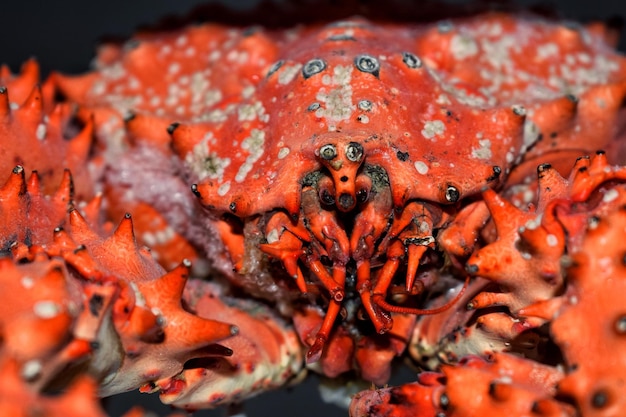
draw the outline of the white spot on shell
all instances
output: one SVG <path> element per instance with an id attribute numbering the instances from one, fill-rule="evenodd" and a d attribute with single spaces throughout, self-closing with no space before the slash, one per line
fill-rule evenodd
<path id="1" fill-rule="evenodd" d="M 615 189 L 610 189 L 604 193 L 602 200 L 605 203 L 607 203 L 612 201 L 618 198 L 619 194 L 617 190 Z"/>
<path id="2" fill-rule="evenodd" d="M 479 147 L 477 148 L 472 148 L 472 157 L 479 159 L 490 159 L 492 156 L 491 145 L 491 141 L 488 139 L 481 139 L 478 141 Z"/>
<path id="3" fill-rule="evenodd" d="M 221 185 L 218 189 L 217 192 L 219 196 L 223 196 L 227 194 L 230 189 L 231 184 L 230 181 L 227 181 Z"/>
<path id="4" fill-rule="evenodd" d="M 424 127 L 420 133 L 427 139 L 432 139 L 436 135 L 442 135 L 445 130 L 445 125 L 443 121 L 439 120 L 431 120 L 433 121 L 428 121 L 424 123 Z"/>
<path id="5" fill-rule="evenodd" d="M 278 159 L 282 159 L 286 157 L 290 152 L 290 150 L 288 147 L 284 147 L 280 149 L 278 153 Z"/>
<path id="6" fill-rule="evenodd" d="M 474 39 L 467 35 L 459 34 L 455 34 L 450 41 L 450 49 L 455 58 L 459 60 L 462 60 L 468 57 L 475 56 L 478 52 L 478 46 Z"/>
<path id="7" fill-rule="evenodd" d="M 37 139 L 42 140 L 44 140 L 46 136 L 47 132 L 47 128 L 45 124 L 43 123 L 39 123 L 36 129 L 36 135 Z"/>
<path id="8" fill-rule="evenodd" d="M 352 101 L 352 88 L 350 84 L 352 68 L 352 66 L 344 66 L 338 65 L 333 70 L 333 74 L 332 79 L 327 73 L 322 79 L 322 83 L 332 88 L 327 91 L 326 87 L 321 88 L 315 97 L 323 106 L 316 110 L 316 116 L 320 118 L 325 118 L 328 124 L 329 131 L 336 130 L 336 122 L 349 119 L 356 108 Z"/>
<path id="9" fill-rule="evenodd" d="M 43 319 L 47 319 L 52 318 L 58 315 L 61 311 L 61 306 L 56 302 L 48 300 L 40 301 L 36 302 L 33 306 L 33 311 L 36 316 Z"/>
<path id="10" fill-rule="evenodd" d="M 204 137 L 199 143 L 194 146 L 193 151 L 188 154 L 185 159 L 187 164 L 197 176 L 199 180 L 206 179 L 204 178 L 216 179 L 222 182 L 225 169 L 231 164 L 231 158 L 221 158 L 214 152 L 209 150 L 209 142 L 215 138 L 210 134 Z"/>
<path id="11" fill-rule="evenodd" d="M 293 65 L 289 66 L 285 66 L 278 76 L 278 83 L 284 85 L 290 83 L 295 77 L 303 66 L 300 63 Z"/>
<path id="12" fill-rule="evenodd" d="M 548 234 L 546 237 L 546 244 L 551 247 L 554 247 L 558 245 L 558 237 L 553 234 Z"/>
<path id="13" fill-rule="evenodd" d="M 34 280 L 32 277 L 28 276 L 23 276 L 21 279 L 21 283 L 24 288 L 29 289 L 33 287 L 34 285 Z"/>
<path id="14" fill-rule="evenodd" d="M 168 68 L 168 73 L 172 75 L 174 75 L 178 73 L 180 71 L 181 67 L 180 63 L 177 62 L 173 62 Z"/>
<path id="15" fill-rule="evenodd" d="M 26 380 L 32 380 L 36 378 L 41 372 L 43 367 L 41 361 L 34 359 L 32 359 L 24 363 L 22 367 L 21 372 L 22 377 Z"/>
<path id="16" fill-rule="evenodd" d="M 428 167 L 424 162 L 420 161 L 416 161 L 414 165 L 418 173 L 423 175 L 427 174 L 428 170 L 430 169 Z"/>
<path id="17" fill-rule="evenodd" d="M 242 141 L 241 147 L 249 152 L 249 154 L 245 161 L 240 167 L 235 177 L 235 182 L 243 182 L 249 172 L 253 168 L 253 164 L 263 155 L 264 151 L 265 132 L 258 129 L 252 129 L 250 136 Z"/>

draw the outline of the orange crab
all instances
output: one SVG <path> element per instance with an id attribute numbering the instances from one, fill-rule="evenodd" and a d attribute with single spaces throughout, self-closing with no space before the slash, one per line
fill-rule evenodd
<path id="1" fill-rule="evenodd" d="M 422 374 L 415 389 L 427 399 L 411 397 L 411 387 L 382 393 L 396 403 L 402 395 L 431 412 L 459 410 L 457 404 L 468 397 L 457 387 L 480 374 L 475 392 L 492 395 L 479 405 L 493 412 L 510 400 L 523 412 L 572 413 L 572 406 L 551 398 L 561 394 L 584 399 L 586 385 L 572 382 L 578 374 L 593 382 L 596 375 L 584 366 L 576 373 L 499 356 L 497 352 L 531 346 L 525 357 L 544 360 L 532 336 L 563 344 L 563 364 L 578 361 L 579 351 L 562 324 L 599 302 L 568 281 L 561 262 L 587 238 L 582 226 L 587 216 L 606 216 L 597 200 L 621 201 L 622 171 L 609 165 L 624 158 L 622 103 L 626 95 L 626 60 L 608 44 L 612 37 L 601 26 L 575 27 L 542 17 L 493 12 L 424 23 L 385 23 L 372 18 L 350 18 L 286 29 L 205 24 L 160 31 L 144 31 L 125 43 L 102 46 L 93 71 L 80 77 L 54 74 L 38 88 L 36 64 L 29 61 L 19 77 L 0 71 L 0 135 L 8 145 L 0 155 L 0 166 L 12 175 L 0 192 L 0 252 L 8 258 L 4 269 L 28 283 L 28 270 L 46 277 L 48 262 L 64 272 L 58 305 L 73 301 L 49 340 L 53 356 L 69 340 L 100 342 L 100 327 L 113 335 L 117 351 L 106 370 L 97 367 L 89 347 L 56 360 L 77 370 L 83 360 L 105 395 L 140 386 L 143 392 L 160 392 L 162 400 L 185 408 L 210 407 L 286 383 L 300 376 L 304 350 L 310 367 L 331 378 L 354 371 L 363 379 L 382 385 L 389 380 L 392 360 L 409 348 L 419 365 L 434 368 L 448 361 L 441 374 Z M 545 384 L 528 383 L 520 371 L 512 385 L 493 386 L 494 373 L 538 369 L 549 378 Z M 612 389 L 596 388 L 593 402 L 617 407 Z M 189 273 L 213 277 L 215 285 L 193 281 L 182 291 Z M 117 220 L 128 211 L 115 233 L 101 217 Z M 46 373 L 45 382 L 63 380 L 55 368 Z M 496 366 L 469 355 L 496 355 Z M 355 412 L 374 412 L 370 404 L 354 403 Z M 579 311 L 565 294 L 586 300 Z M 91 333 L 79 334 L 83 321 L 92 323 Z M 545 336 L 545 325 L 554 322 L 554 337 Z M 74 192 L 67 167 L 74 173 L 79 192 Z M 563 179 L 576 156 L 575 175 Z M 39 301 L 26 297 L 24 312 Z M 582 157 L 604 148 L 592 160 Z M 191 272 L 188 257 L 200 265 Z M 61 180 L 60 192 L 48 196 Z M 27 181 L 25 171 L 37 171 Z M 622 225 L 616 214 L 609 221 Z"/>

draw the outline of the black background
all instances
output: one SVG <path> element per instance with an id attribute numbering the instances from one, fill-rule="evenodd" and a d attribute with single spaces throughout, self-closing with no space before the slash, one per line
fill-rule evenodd
<path id="1" fill-rule="evenodd" d="M 69 73 L 79 73 L 87 70 L 100 39 L 106 35 L 128 37 L 139 25 L 152 24 L 165 15 L 182 15 L 188 13 L 193 7 L 207 1 L 191 0 L 146 0 L 142 1 L 122 0 L 93 1 L 85 0 L 64 0 L 43 2 L 3 0 L 0 4 L 0 63 L 6 63 L 15 73 L 27 58 L 36 57 L 40 64 L 44 75 L 53 70 Z M 348 415 L 345 411 L 330 405 L 323 404 L 316 390 L 317 379 L 313 378 L 296 388 L 263 395 L 245 403 L 243 410 L 249 417 L 272 416 L 323 416 L 327 417 Z M 561 0 L 545 3 L 559 12 L 561 16 L 577 20 L 606 19 L 613 17 L 626 17 L 626 2 L 618 0 L 574 1 Z M 144 406 L 162 415 L 169 413 L 169 408 L 161 405 L 155 395 L 141 395 L 130 393 L 114 397 L 106 401 L 108 410 L 112 416 L 118 416 L 139 401 L 145 402 Z M 249 9 L 256 4 L 256 0 L 224 1 L 220 2 L 236 9 Z M 199 411 L 193 415 L 202 417 L 226 415 L 227 411 L 222 409 L 214 411 Z M 409 380 L 414 376 L 406 370 L 395 381 Z M 534 1 L 519 0 L 511 3 L 525 6 L 538 4 Z M 620 46 L 621 51 L 626 50 L 626 37 L 622 36 Z M 301 2 L 301 7 L 310 7 L 310 2 Z M 462 1 L 449 1 L 453 3 L 465 3 Z"/>

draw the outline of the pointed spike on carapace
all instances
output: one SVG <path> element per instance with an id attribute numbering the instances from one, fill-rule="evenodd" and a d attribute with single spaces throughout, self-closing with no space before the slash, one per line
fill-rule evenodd
<path id="1" fill-rule="evenodd" d="M 569 183 L 574 185 L 577 183 L 584 182 L 586 183 L 590 175 L 589 172 L 589 168 L 591 165 L 591 159 L 587 156 L 580 156 L 575 162 L 571 172 L 568 179 Z"/>
<path id="2" fill-rule="evenodd" d="M 557 133 L 567 128 L 572 124 L 576 117 L 579 105 L 579 98 L 573 95 L 568 94 L 536 106 L 533 110 L 533 121 L 541 132 L 551 133 L 555 132 Z"/>
<path id="3" fill-rule="evenodd" d="M 606 154 L 603 150 L 598 150 L 591 158 L 589 168 L 592 173 L 598 172 L 603 172 L 606 167 L 610 166 Z"/>
<path id="4" fill-rule="evenodd" d="M 557 198 L 561 198 L 565 196 L 567 192 L 569 184 L 567 180 L 551 165 L 547 163 L 538 165 L 537 169 L 538 185 L 538 191 L 537 212 L 543 212 L 547 204 L 551 201 Z"/>
<path id="5" fill-rule="evenodd" d="M 6 80 L 12 77 L 12 73 L 8 65 L 6 64 L 1 64 L 0 67 L 0 80 Z"/>
<path id="6" fill-rule="evenodd" d="M 42 191 L 40 177 L 37 170 L 33 170 L 30 175 L 27 181 L 27 189 L 29 194 L 33 197 L 40 196 Z"/>
<path id="7" fill-rule="evenodd" d="M 559 311 L 563 306 L 564 300 L 560 297 L 556 297 L 548 300 L 541 300 L 520 309 L 517 313 L 519 317 L 531 317 L 544 319 L 550 321 L 557 317 Z"/>
<path id="8" fill-rule="evenodd" d="M 103 192 L 98 192 L 91 200 L 84 205 L 80 207 L 83 216 L 87 222 L 93 225 L 99 224 L 98 219 L 99 221 L 102 206 L 103 198 Z"/>
<path id="9" fill-rule="evenodd" d="M 64 169 L 64 170 L 61 182 L 57 190 L 54 195 L 53 200 L 60 204 L 72 204 L 73 199 L 74 195 L 74 189 L 73 178 L 69 169 Z"/>
<path id="10" fill-rule="evenodd" d="M 132 142 L 148 142 L 153 146 L 157 146 L 169 149 L 169 147 L 172 141 L 172 137 L 167 128 L 174 125 L 167 121 L 169 120 L 143 114 L 131 113 L 124 118 L 127 131 Z"/>
<path id="11" fill-rule="evenodd" d="M 9 177 L 5 183 L 0 189 L 0 196 L 4 199 L 8 199 L 12 197 L 24 195 L 27 191 L 27 188 L 25 178 L 25 169 L 20 165 L 16 165 L 13 169 Z"/>
<path id="12" fill-rule="evenodd" d="M 235 336 L 239 334 L 239 328 L 235 325 L 219 321 L 207 319 L 199 319 L 202 321 L 193 329 L 196 336 L 192 337 L 198 342 L 195 343 L 201 343 L 204 345 L 220 341 Z"/>
<path id="13" fill-rule="evenodd" d="M 20 72 L 20 77 L 24 79 L 24 81 L 31 85 L 35 84 L 39 81 L 40 77 L 40 68 L 38 63 L 35 58 L 31 57 L 25 61 L 22 65 Z"/>
<path id="14" fill-rule="evenodd" d="M 110 238 L 122 247 L 128 247 L 132 246 L 137 252 L 140 249 L 136 241 L 135 236 L 133 223 L 131 214 L 127 212 L 122 219 L 115 230 Z"/>
<path id="15" fill-rule="evenodd" d="M 161 294 L 167 294 L 167 298 L 178 300 L 182 297 L 183 291 L 190 272 L 191 264 L 189 260 L 185 259 L 177 266 L 159 279 L 157 284 L 161 289 Z"/>
<path id="16" fill-rule="evenodd" d="M 24 102 L 22 106 L 17 110 L 22 113 L 27 114 L 29 118 L 39 121 L 43 120 L 43 97 L 40 85 L 35 85 L 27 98 Z"/>
<path id="17" fill-rule="evenodd" d="M 93 230 L 89 224 L 76 208 L 71 207 L 68 211 L 69 221 L 71 228 L 72 234 L 76 239 L 77 241 L 82 242 L 90 240 L 96 240 L 101 239 Z"/>
<path id="18" fill-rule="evenodd" d="M 47 115 L 52 111 L 55 105 L 55 101 L 56 87 L 54 83 L 50 77 L 44 81 L 41 85 L 41 89 L 43 98 L 44 111 Z"/>
<path id="19" fill-rule="evenodd" d="M 589 177 L 590 157 L 585 155 L 586 156 L 581 156 L 577 158 L 575 162 L 569 177 L 568 180 L 571 183 L 575 182 L 576 178 L 581 176 L 585 177 Z"/>
<path id="20" fill-rule="evenodd" d="M 6 86 L 0 86 L 0 121 L 10 116 L 11 112 L 8 90 Z"/>
<path id="21" fill-rule="evenodd" d="M 94 129 L 95 123 L 93 114 L 91 114 L 85 119 L 83 128 L 69 142 L 69 154 L 74 155 L 80 160 L 86 160 L 94 140 Z"/>
<path id="22" fill-rule="evenodd" d="M 54 71 L 50 76 L 54 83 L 63 95 L 67 97 L 71 101 L 83 101 L 84 97 L 101 75 L 96 72 L 83 75 L 65 75 Z"/>
<path id="23" fill-rule="evenodd" d="M 12 86 L 13 91 L 18 93 L 19 97 L 23 97 L 32 90 L 34 86 L 37 86 L 40 81 L 40 70 L 38 62 L 34 58 L 30 58 L 22 64 L 19 75 L 13 79 L 11 87 Z M 22 98 L 18 99 L 22 101 Z"/>
<path id="24" fill-rule="evenodd" d="M 68 107 L 66 103 L 56 103 L 51 111 L 48 115 L 47 125 L 48 129 L 52 129 L 57 131 L 61 131 L 62 125 L 65 120 L 67 120 Z"/>
<path id="25" fill-rule="evenodd" d="M 494 222 L 499 235 L 501 235 L 503 228 L 510 226 L 511 220 L 520 215 L 522 212 L 510 202 L 490 188 L 482 190 L 482 196 Z"/>
<path id="26" fill-rule="evenodd" d="M 184 159 L 188 154 L 193 152 L 194 147 L 199 143 L 206 133 L 206 129 L 177 123 L 171 123 L 166 127 L 165 132 L 171 136 L 172 149 L 179 157 Z"/>

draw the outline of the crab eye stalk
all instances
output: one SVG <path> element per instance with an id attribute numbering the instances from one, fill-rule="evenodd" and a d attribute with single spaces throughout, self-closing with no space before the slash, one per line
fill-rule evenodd
<path id="1" fill-rule="evenodd" d="M 460 194 L 457 188 L 451 185 L 448 185 L 445 192 L 445 197 L 446 201 L 453 203 L 458 201 L 460 197 Z"/>
<path id="2" fill-rule="evenodd" d="M 362 145 L 358 143 L 354 142 L 350 142 L 347 146 L 345 151 L 346 153 L 346 157 L 349 161 L 354 162 L 360 162 L 363 156 L 364 151 Z"/>
<path id="3" fill-rule="evenodd" d="M 322 146 L 319 151 L 320 157 L 325 160 L 329 161 L 333 159 L 337 156 L 337 151 L 334 145 L 330 144 L 327 144 Z"/>

